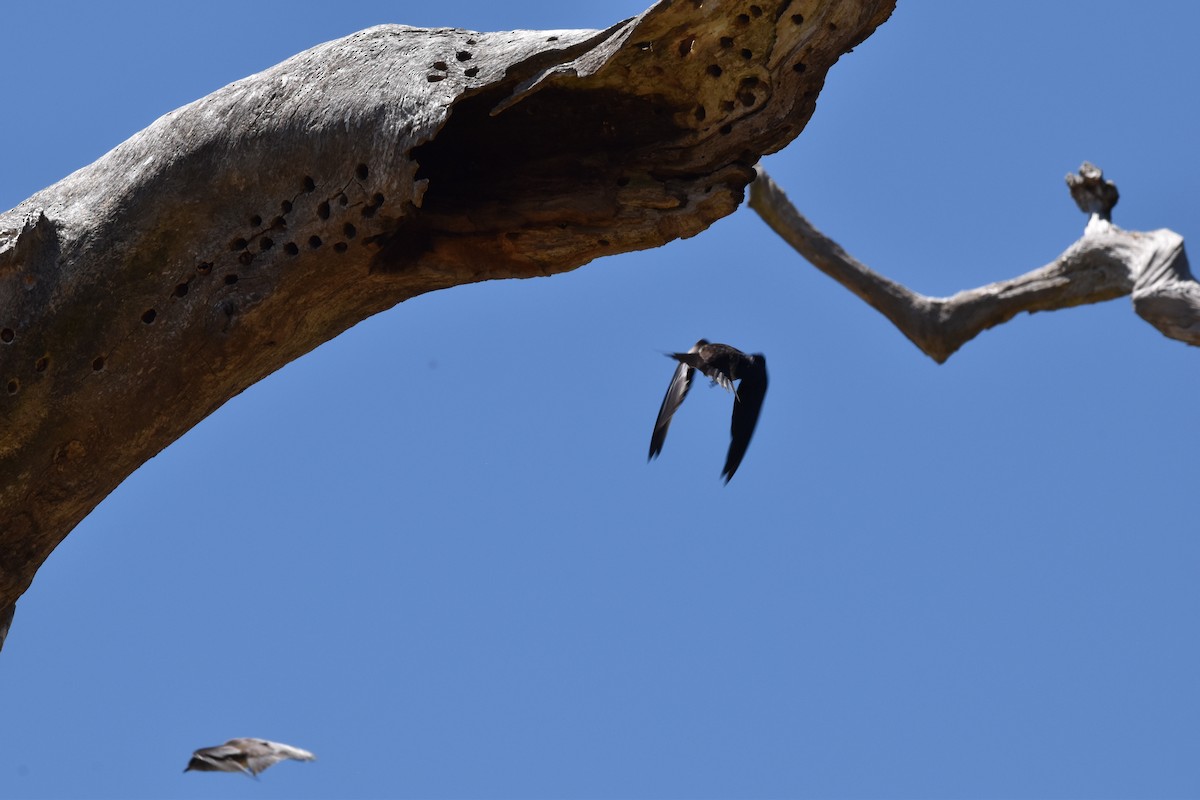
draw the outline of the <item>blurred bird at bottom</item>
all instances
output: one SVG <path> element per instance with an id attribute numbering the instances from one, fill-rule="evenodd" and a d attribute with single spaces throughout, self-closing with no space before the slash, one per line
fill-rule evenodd
<path id="1" fill-rule="evenodd" d="M 279 762 L 288 759 L 312 762 L 316 757 L 310 752 L 288 745 L 257 738 L 234 738 L 219 746 L 198 749 L 193 754 L 184 771 L 211 771 L 240 772 L 254 778 L 261 772 Z"/>

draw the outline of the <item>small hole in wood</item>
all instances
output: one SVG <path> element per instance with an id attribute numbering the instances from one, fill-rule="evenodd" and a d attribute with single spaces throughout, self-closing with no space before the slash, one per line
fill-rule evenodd
<path id="1" fill-rule="evenodd" d="M 337 200 L 338 204 L 343 207 L 348 205 L 349 201 L 348 196 L 344 193 L 339 193 Z"/>
<path id="2" fill-rule="evenodd" d="M 790 18 L 792 23 L 799 25 L 804 22 L 804 18 L 802 14 L 792 14 Z"/>
<path id="3" fill-rule="evenodd" d="M 831 31 L 836 31 L 838 28 L 837 24 L 833 22 L 829 22 L 828 25 L 828 29 Z"/>
<path id="4" fill-rule="evenodd" d="M 256 214 L 250 217 L 250 225 L 253 227 L 259 227 L 262 223 L 262 217 Z"/>
<path id="5" fill-rule="evenodd" d="M 753 59 L 753 51 L 747 48 L 744 48 L 739 52 L 743 59 L 748 60 Z"/>
<path id="6" fill-rule="evenodd" d="M 265 236 L 260 238 L 259 243 L 259 247 L 261 251 L 265 251 L 271 249 L 274 245 L 274 241 L 270 238 Z"/>
<path id="7" fill-rule="evenodd" d="M 368 165 L 361 163 L 356 166 L 355 174 L 358 180 L 367 180 L 369 173 Z"/>
<path id="8" fill-rule="evenodd" d="M 330 214 L 330 204 L 326 201 L 322 201 L 317 208 L 317 213 L 320 219 L 324 220 L 329 218 Z"/>
<path id="9" fill-rule="evenodd" d="M 302 182 L 303 192 L 311 192 L 315 190 L 316 185 L 314 179 L 309 176 L 304 176 Z"/>
<path id="10" fill-rule="evenodd" d="M 290 213 L 292 211 L 293 205 L 291 201 L 285 200 L 281 204 L 281 209 L 284 214 Z"/>
<path id="11" fill-rule="evenodd" d="M 711 64 L 706 68 L 706 72 L 711 76 L 715 78 L 719 77 L 723 74 L 723 70 L 719 65 L 715 64 Z"/>
<path id="12" fill-rule="evenodd" d="M 726 36 L 719 39 L 720 46 L 725 49 L 731 49 L 734 45 L 734 38 Z"/>
<path id="13" fill-rule="evenodd" d="M 472 52 L 466 51 L 458 51 L 456 54 L 456 59 L 460 62 L 464 62 L 470 60 L 473 56 Z"/>
<path id="14" fill-rule="evenodd" d="M 44 355 L 35 362 L 35 371 L 39 373 L 45 372 L 49 363 L 49 355 Z"/>
<path id="15" fill-rule="evenodd" d="M 597 240 L 597 244 L 602 247 L 606 247 L 610 245 L 610 241 L 606 239 L 602 238 Z"/>
<path id="16" fill-rule="evenodd" d="M 763 12 L 762 8 L 757 5 L 752 5 L 748 8 L 750 12 L 753 17 L 758 17 L 762 16 Z"/>
<path id="17" fill-rule="evenodd" d="M 732 124 L 727 123 L 719 128 L 719 133 L 723 135 L 729 135 L 732 131 Z"/>
<path id="18" fill-rule="evenodd" d="M 151 308 L 144 312 L 141 317 L 142 322 L 146 324 L 151 324 L 155 321 L 157 313 L 155 309 Z"/>
<path id="19" fill-rule="evenodd" d="M 7 390 L 10 395 L 15 394 L 19 391 L 19 381 L 14 378 L 9 381 L 7 385 Z"/>
<path id="20" fill-rule="evenodd" d="M 694 35 L 686 37 L 680 41 L 678 47 L 679 57 L 687 57 L 692 51 L 696 38 Z"/>
<path id="21" fill-rule="evenodd" d="M 798 73 L 802 73 L 806 71 L 806 64 L 802 62 L 798 62 L 793 65 L 793 70 Z"/>
<path id="22" fill-rule="evenodd" d="M 448 71 L 448 64 L 443 61 L 437 61 L 433 63 L 432 68 L 436 70 L 443 71 Z"/>
<path id="23" fill-rule="evenodd" d="M 224 276 L 223 280 L 225 285 L 230 286 L 235 284 L 239 281 L 239 277 L 236 273 L 232 273 Z"/>
<path id="24" fill-rule="evenodd" d="M 706 111 L 703 105 L 696 107 L 693 113 L 694 118 L 698 121 L 703 121 L 706 117 Z"/>
<path id="25" fill-rule="evenodd" d="M 468 77 L 474 77 L 478 75 L 479 71 L 479 67 L 471 67 L 463 71 L 464 75 Z"/>
<path id="26" fill-rule="evenodd" d="M 345 242 L 338 242 L 333 245 L 334 252 L 340 253 L 346 253 L 348 246 Z"/>
<path id="27" fill-rule="evenodd" d="M 283 248 L 286 253 L 290 255 L 294 256 L 298 254 L 299 250 L 298 246 L 293 242 L 287 242 Z"/>
<path id="28" fill-rule="evenodd" d="M 182 298 L 188 294 L 189 288 L 188 283 L 184 282 L 184 283 L 177 284 L 173 292 L 174 296 L 178 298 Z"/>
<path id="29" fill-rule="evenodd" d="M 427 75 L 427 82 L 438 82 L 444 80 L 446 76 L 438 74 L 432 73 Z"/>
<path id="30" fill-rule="evenodd" d="M 92 369 L 97 372 L 102 371 L 105 367 L 105 360 L 104 356 L 97 356 L 92 363 Z"/>
<path id="31" fill-rule="evenodd" d="M 254 255 L 248 251 L 246 251 L 239 254 L 238 258 L 238 262 L 244 266 L 247 266 L 251 264 L 254 258 Z"/>
<path id="32" fill-rule="evenodd" d="M 248 243 L 246 239 L 239 237 L 232 240 L 229 244 L 230 251 L 237 251 L 242 250 L 246 247 Z"/>
<path id="33" fill-rule="evenodd" d="M 343 225 L 343 232 L 347 239 L 352 239 L 357 235 L 356 227 L 348 222 Z"/>
<path id="34" fill-rule="evenodd" d="M 197 273 L 201 275 L 208 275 L 211 271 L 213 266 L 211 262 L 200 262 L 196 267 Z"/>
<path id="35" fill-rule="evenodd" d="M 738 14 L 735 20 L 739 25 L 747 25 L 750 21 L 750 17 L 746 14 Z"/>
<path id="36" fill-rule="evenodd" d="M 15 338 L 15 333 L 13 329 L 9 328 L 0 329 L 0 341 L 7 343 L 11 343 Z"/>
<path id="37" fill-rule="evenodd" d="M 314 235 L 309 238 L 308 242 L 309 248 L 316 249 L 322 246 L 322 239 L 318 236 Z"/>

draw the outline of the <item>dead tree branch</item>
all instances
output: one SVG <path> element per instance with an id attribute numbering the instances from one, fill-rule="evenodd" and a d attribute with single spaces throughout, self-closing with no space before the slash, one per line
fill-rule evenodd
<path id="1" fill-rule="evenodd" d="M 51 551 L 83 517 L 130 473 L 240 391 L 363 319 L 421 293 L 487 279 L 541 276 L 574 269 L 600 256 L 656 246 L 697 233 L 739 207 L 759 156 L 782 148 L 805 128 L 831 65 L 888 19 L 895 0 L 823 0 L 800 7 L 789 0 L 757 0 L 751 4 L 663 2 L 605 31 L 519 31 L 492 33 L 386 25 L 323 44 L 166 115 L 101 158 L 0 216 L 0 623 Z"/>
<path id="2" fill-rule="evenodd" d="M 1124 231 L 1111 223 L 1111 212 L 1119 197 L 1115 185 L 1104 180 L 1099 169 L 1085 162 L 1079 173 L 1066 178 L 1073 197 L 1089 219 L 1083 236 L 1051 263 L 1018 277 L 943 297 L 924 296 L 879 274 L 853 258 L 803 217 L 761 167 L 751 190 L 749 204 L 771 228 L 807 260 L 888 318 L 909 340 L 938 363 L 944 363 L 957 349 L 983 331 L 1006 322 L 1022 312 L 1048 311 L 1109 300 L 1132 293 L 1135 311 L 1167 336 L 1200 346 L 1200 290 L 1189 269 L 1181 235 L 1165 229 L 1149 232 Z"/>

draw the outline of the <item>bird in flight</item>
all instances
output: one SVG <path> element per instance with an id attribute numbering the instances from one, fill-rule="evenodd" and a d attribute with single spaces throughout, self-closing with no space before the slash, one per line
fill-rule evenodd
<path id="1" fill-rule="evenodd" d="M 255 738 L 234 738 L 222 745 L 195 750 L 185 770 L 239 772 L 254 778 L 261 772 L 279 762 L 288 759 L 307 761 L 315 760 L 315 755 L 310 752 L 288 745 Z"/>
<path id="2" fill-rule="evenodd" d="M 690 388 L 694 371 L 699 370 L 716 384 L 735 393 L 731 426 L 731 441 L 722 475 L 726 485 L 738 468 L 744 456 L 756 426 L 768 384 L 765 355 L 759 354 L 748 355 L 729 345 L 709 342 L 701 338 L 687 353 L 666 354 L 679 362 L 661 406 L 652 435 L 649 452 L 649 460 L 653 459 L 661 452 L 672 417 L 683 401 Z M 735 391 L 733 384 L 740 379 L 740 384 Z"/>

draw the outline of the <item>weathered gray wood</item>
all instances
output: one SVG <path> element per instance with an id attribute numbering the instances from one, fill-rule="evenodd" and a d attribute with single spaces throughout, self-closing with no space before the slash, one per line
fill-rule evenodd
<path id="1" fill-rule="evenodd" d="M 238 392 L 361 320 L 421 293 L 474 281 L 545 275 L 570 270 L 603 255 L 656 246 L 693 235 L 738 207 L 758 156 L 782 148 L 804 128 L 830 65 L 889 17 L 894 0 L 757 1 L 750 3 L 664 2 L 606 31 L 475 32 L 379 26 L 312 49 L 165 116 L 90 165 L 0 216 L 0 611 L 10 606 L 57 543 L 127 475 Z"/>
<path id="2" fill-rule="evenodd" d="M 986 329 L 999 325 L 1021 313 L 1053 310 L 1109 300 L 1132 293 L 1135 311 L 1167 336 L 1200 346 L 1200 287 L 1191 276 L 1181 236 L 1171 231 L 1134 232 L 1121 230 L 1109 221 L 1118 196 L 1115 185 L 1104 181 L 1099 170 L 1085 162 L 1078 176 L 1068 175 L 1068 185 L 1080 209 L 1091 215 L 1083 236 L 1053 262 L 1019 277 L 960 292 L 946 298 L 924 296 L 879 274 L 854 259 L 801 215 L 769 176 L 761 170 L 751 189 L 750 205 L 767 224 L 807 260 L 888 318 L 909 340 L 938 363 L 943 363 L 961 346 Z"/>

